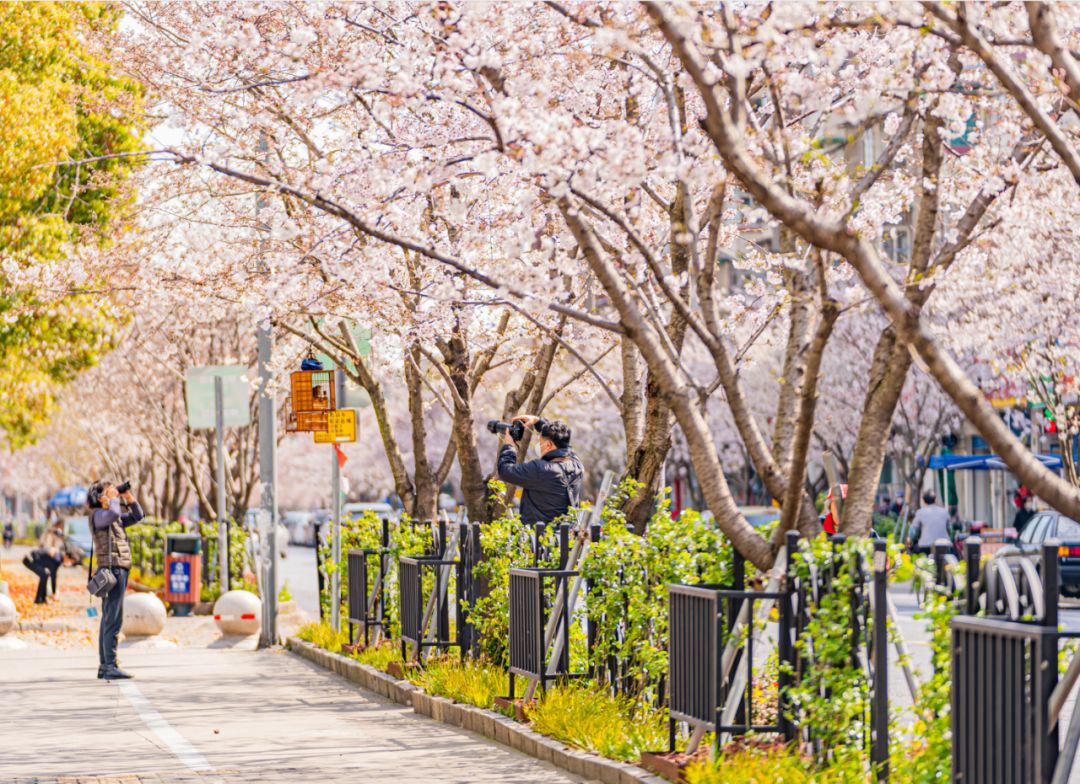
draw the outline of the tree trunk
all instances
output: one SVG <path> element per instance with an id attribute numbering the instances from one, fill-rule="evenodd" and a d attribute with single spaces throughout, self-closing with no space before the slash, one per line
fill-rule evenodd
<path id="1" fill-rule="evenodd" d="M 493 510 L 489 508 L 487 486 L 480 462 L 472 408 L 472 394 L 469 373 L 469 356 L 466 341 L 459 328 L 455 328 L 454 334 L 448 342 L 439 341 L 455 393 L 452 433 L 456 444 L 458 460 L 461 473 L 461 489 L 470 520 L 477 522 L 489 522 Z"/>
<path id="2" fill-rule="evenodd" d="M 784 271 L 784 279 L 789 298 L 789 327 L 779 385 L 772 448 L 781 473 L 785 478 L 785 485 L 790 483 L 792 452 L 792 444 L 795 434 L 799 394 L 806 371 L 807 355 L 812 337 L 811 276 L 804 271 L 789 268 Z"/>
<path id="3" fill-rule="evenodd" d="M 646 385 L 646 398 L 644 434 L 629 460 L 625 474 L 641 483 L 641 487 L 627 501 L 624 508 L 627 522 L 639 536 L 644 533 L 655 506 L 656 499 L 662 488 L 665 459 L 671 447 L 671 434 L 673 422 L 671 411 L 664 399 L 663 392 L 654 374 L 650 371 Z"/>
<path id="4" fill-rule="evenodd" d="M 414 460 L 414 470 L 413 475 L 415 491 L 412 505 L 407 508 L 411 517 L 415 520 L 432 520 L 436 518 L 438 510 L 437 501 L 438 495 L 427 451 L 422 384 L 419 369 L 422 357 L 418 348 L 414 343 L 406 349 L 412 361 L 404 361 L 404 370 L 407 392 L 408 407 L 410 414 Z"/>
<path id="5" fill-rule="evenodd" d="M 638 345 L 647 364 L 674 413 L 687 440 L 688 450 L 705 497 L 719 527 L 728 537 L 736 549 L 760 569 L 771 569 L 775 556 L 773 548 L 741 515 L 728 487 L 710 430 L 698 406 L 696 393 L 691 391 L 659 345 L 658 339 L 632 301 L 631 296 L 613 265 L 605 258 L 592 231 L 583 221 L 575 206 L 564 197 L 559 203 L 560 209 L 586 260 L 611 299 L 626 333 Z"/>
<path id="6" fill-rule="evenodd" d="M 839 530 L 850 536 L 866 536 L 872 527 L 873 505 L 879 483 L 896 408 L 911 364 L 911 357 L 903 344 L 897 344 L 895 329 L 891 325 L 882 332 L 875 350 L 869 375 L 869 382 L 848 474 L 848 489 Z"/>
<path id="7" fill-rule="evenodd" d="M 774 546 L 781 547 L 785 533 L 795 527 L 800 520 L 801 501 L 805 494 L 804 490 L 809 447 L 815 414 L 820 369 L 825 349 L 839 314 L 838 306 L 833 301 L 826 301 L 823 306 L 820 320 L 816 328 L 807 354 L 802 382 L 797 401 L 796 416 L 797 425 L 793 434 L 791 462 L 787 480 L 787 492 L 783 499 L 781 520 L 772 537 Z M 806 536 L 815 536 L 820 528 L 815 518 L 812 527 L 801 531 Z"/>

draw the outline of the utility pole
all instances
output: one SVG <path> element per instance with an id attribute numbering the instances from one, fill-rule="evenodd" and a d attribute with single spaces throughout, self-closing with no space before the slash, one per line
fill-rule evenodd
<path id="1" fill-rule="evenodd" d="M 270 647 L 277 643 L 278 561 L 278 544 L 277 540 L 278 520 L 275 494 L 276 482 L 276 398 L 271 387 L 272 332 L 269 322 L 263 322 L 257 329 L 258 372 L 259 376 L 258 413 L 259 463 L 260 488 L 259 521 L 263 532 L 262 577 L 262 614 L 259 647 Z M 258 148 L 265 158 L 268 148 L 266 134 L 260 134 Z M 259 271 L 266 271 L 262 256 L 266 239 L 260 238 Z M 256 195 L 256 218 L 264 205 L 263 196 Z"/>
<path id="2" fill-rule="evenodd" d="M 219 376 L 214 376 L 216 431 L 216 448 L 217 516 L 219 528 L 219 582 L 222 595 L 229 590 L 228 523 L 226 516 L 225 483 L 224 411 L 223 388 L 223 379 Z"/>
<path id="3" fill-rule="evenodd" d="M 340 620 L 341 590 L 340 571 L 341 549 L 341 469 L 338 457 L 338 449 L 336 443 L 332 445 L 332 508 L 333 512 L 332 531 L 332 560 L 333 568 L 331 576 L 331 623 L 335 632 L 340 631 L 341 625 Z M 336 403 L 340 407 L 344 396 L 344 370 L 340 367 L 335 370 L 334 378 Z"/>
<path id="4" fill-rule="evenodd" d="M 260 499 L 259 519 L 265 533 L 262 570 L 264 577 L 262 602 L 263 614 L 261 626 L 260 647 L 269 647 L 277 643 L 278 559 L 277 520 L 275 496 L 276 474 L 276 398 L 270 386 L 271 374 L 269 365 L 272 351 L 272 338 L 269 325 L 259 327 L 257 332 L 258 352 L 259 389 L 258 404 Z"/>

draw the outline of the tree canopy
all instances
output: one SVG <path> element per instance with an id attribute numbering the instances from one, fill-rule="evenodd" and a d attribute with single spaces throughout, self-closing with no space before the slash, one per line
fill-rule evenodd
<path id="1" fill-rule="evenodd" d="M 0 392 L 5 404 L 0 410 L 0 426 L 13 448 L 33 439 L 52 408 L 57 390 L 94 362 L 110 344 L 116 319 L 110 308 L 94 296 L 95 277 L 92 263 L 86 265 L 81 285 L 62 292 L 46 291 L 55 284 L 49 264 L 101 247 L 119 224 L 123 208 L 131 199 L 125 184 L 136 159 L 114 156 L 138 149 L 141 89 L 137 82 L 118 76 L 86 40 L 86 32 L 114 30 L 120 17 L 115 7 L 97 3 L 11 3 L 0 6 L 0 142 Z M 66 161 L 100 159 L 74 165 L 64 165 Z"/>

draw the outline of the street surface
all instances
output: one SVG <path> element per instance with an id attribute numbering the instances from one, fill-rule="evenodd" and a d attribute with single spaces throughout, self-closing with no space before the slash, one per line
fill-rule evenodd
<path id="1" fill-rule="evenodd" d="M 95 680 L 96 656 L 93 651 L 58 651 L 34 647 L 21 650 L 0 650 L 0 692 L 4 697 L 0 726 L 0 783 L 19 784 L 38 782 L 111 784 L 115 782 L 320 782 L 520 782 L 524 784 L 580 781 L 554 768 L 460 729 L 450 728 L 378 698 L 286 652 L 195 649 L 121 651 L 121 666 L 138 676 L 134 681 L 113 683 Z"/>

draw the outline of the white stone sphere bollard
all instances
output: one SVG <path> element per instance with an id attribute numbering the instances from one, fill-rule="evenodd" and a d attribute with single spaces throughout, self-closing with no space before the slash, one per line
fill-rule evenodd
<path id="1" fill-rule="evenodd" d="M 145 637 L 159 635 L 164 628 L 167 613 L 164 605 L 158 597 L 151 593 L 134 593 L 124 598 L 122 631 L 126 637 Z"/>
<path id="2" fill-rule="evenodd" d="M 13 600 L 6 594 L 0 593 L 0 636 L 3 636 L 12 630 L 17 620 L 17 611 Z"/>
<path id="3" fill-rule="evenodd" d="M 216 623 L 223 634 L 249 636 L 259 632 L 261 624 L 261 601 L 259 597 L 250 591 L 242 590 L 232 590 L 221 596 L 214 605 L 214 615 Z"/>

